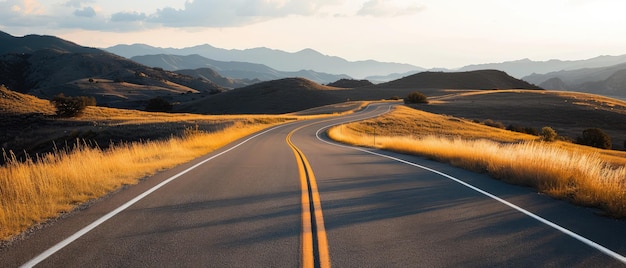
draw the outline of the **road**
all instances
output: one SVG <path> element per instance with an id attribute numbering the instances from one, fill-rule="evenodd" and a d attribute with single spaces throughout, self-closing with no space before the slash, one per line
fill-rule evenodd
<path id="1" fill-rule="evenodd" d="M 65 217 L 0 251 L 0 267 L 171 267 L 491 267 L 495 266 L 626 267 L 626 222 L 595 215 L 592 209 L 577 207 L 539 194 L 528 188 L 508 185 L 488 177 L 418 157 L 338 145 L 328 141 L 322 130 L 329 125 L 373 116 L 388 111 L 388 104 L 376 104 L 356 114 L 335 118 L 303 121 L 277 127 L 231 144 L 202 158 L 161 173 L 100 200 L 86 209 Z"/>

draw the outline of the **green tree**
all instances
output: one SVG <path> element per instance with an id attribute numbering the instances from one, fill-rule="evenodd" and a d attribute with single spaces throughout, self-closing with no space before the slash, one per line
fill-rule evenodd
<path id="1" fill-rule="evenodd" d="M 603 149 L 612 149 L 612 142 L 610 136 L 609 136 L 599 128 L 590 128 L 584 130 L 581 137 L 580 135 L 577 139 L 578 144 L 590 146 Z"/>

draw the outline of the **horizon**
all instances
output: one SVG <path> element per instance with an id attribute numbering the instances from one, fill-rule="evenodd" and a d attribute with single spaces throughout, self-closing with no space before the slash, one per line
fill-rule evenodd
<path id="1" fill-rule="evenodd" d="M 164 48 L 183 48 L 206 44 L 219 48 L 243 50 L 262 47 L 294 53 L 309 48 L 325 55 L 341 57 L 349 61 L 375 60 L 382 62 L 405 63 L 428 69 L 437 68 L 456 69 L 468 65 L 505 62 L 526 59 L 537 61 L 561 60 L 565 61 L 589 59 L 605 55 L 617 56 L 626 54 L 626 29 L 620 26 L 626 24 L 626 17 L 620 15 L 626 4 L 616 0 L 561 0 L 548 2 L 535 0 L 522 2 L 481 0 L 469 2 L 460 0 L 438 1 L 363 0 L 359 1 L 334 0 L 310 2 L 298 0 L 230 1 L 204 0 L 159 0 L 142 3 L 123 2 L 119 0 L 69 0 L 55 3 L 39 0 L 8 0 L 0 3 L 0 13 L 5 19 L 0 24 L 0 29 L 14 36 L 33 34 L 56 36 L 83 46 L 105 48 L 120 44 L 142 44 Z"/>

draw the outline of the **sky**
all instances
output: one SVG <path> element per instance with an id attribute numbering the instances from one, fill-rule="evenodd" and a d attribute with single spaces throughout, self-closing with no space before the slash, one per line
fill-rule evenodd
<path id="1" fill-rule="evenodd" d="M 473 64 L 509 61 L 527 58 L 538 61 L 554 59 L 569 60 L 586 59 L 602 55 L 626 55 L 626 0 L 423 0 L 414 1 L 392 0 L 149 0 L 142 1 L 122 0 L 0 0 L 0 30 L 15 36 L 31 34 L 54 35 L 85 46 L 104 48 L 115 45 L 141 43 L 153 46 L 181 48 L 204 44 L 227 49 L 240 49 L 264 47 L 294 52 L 307 48 L 314 49 L 325 55 L 338 56 L 351 61 L 372 59 L 377 61 L 407 63 L 426 68 L 455 68 Z"/>

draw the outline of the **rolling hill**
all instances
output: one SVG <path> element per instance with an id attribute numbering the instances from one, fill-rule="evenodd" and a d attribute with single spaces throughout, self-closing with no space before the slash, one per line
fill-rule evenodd
<path id="1" fill-rule="evenodd" d="M 487 70 L 461 73 L 437 73 L 427 72 L 414 75 L 384 84 L 354 88 L 343 88 L 324 86 L 303 78 L 291 78 L 268 81 L 223 93 L 210 96 L 177 106 L 175 109 L 180 112 L 216 114 L 239 114 L 243 113 L 264 114 L 278 114 L 287 113 L 348 101 L 360 101 L 402 98 L 412 91 L 419 90 L 430 97 L 439 96 L 449 94 L 445 89 L 505 89 L 516 88 L 539 89 L 525 82 L 511 77 L 500 71 Z"/>
<path id="2" fill-rule="evenodd" d="M 263 82 L 242 88 L 237 89 L 186 103 L 175 107 L 175 111 L 184 112 L 206 114 L 280 114 L 294 112 L 329 104 L 339 103 L 345 101 L 344 93 L 342 89 L 331 87 L 321 85 L 309 80 L 301 78 L 286 78 L 282 79 Z"/>
<path id="3" fill-rule="evenodd" d="M 425 89 L 541 89 L 541 88 L 510 76 L 504 72 L 496 70 L 477 70 L 479 71 L 457 72 L 422 72 L 389 82 L 380 84 L 375 87 L 381 88 L 402 88 Z"/>
<path id="4" fill-rule="evenodd" d="M 73 43 L 54 37 L 32 35 L 24 37 L 13 37 L 7 34 L 3 33 L 0 38 L 7 43 L 1 43 L 4 54 L 0 55 L 0 84 L 6 85 L 9 89 L 24 93 L 28 93 L 42 98 L 49 99 L 60 93 L 70 96 L 82 95 L 95 97 L 99 105 L 136 109 L 144 107 L 147 100 L 156 96 L 164 96 L 174 101 L 184 101 L 198 97 L 188 93 L 212 94 L 225 90 L 209 81 L 145 66 L 116 55 L 96 49 L 82 47 Z"/>
<path id="5" fill-rule="evenodd" d="M 185 56 L 158 54 L 158 55 L 133 56 L 130 60 L 149 66 L 162 68 L 166 70 L 175 71 L 186 69 L 211 68 L 221 75 L 232 79 L 255 80 L 267 81 L 291 77 L 302 77 L 320 83 L 327 83 L 344 78 L 351 78 L 346 75 L 337 75 L 317 72 L 310 70 L 302 70 L 294 72 L 279 71 L 262 64 L 232 61 L 228 62 L 209 59 L 196 54 Z"/>

